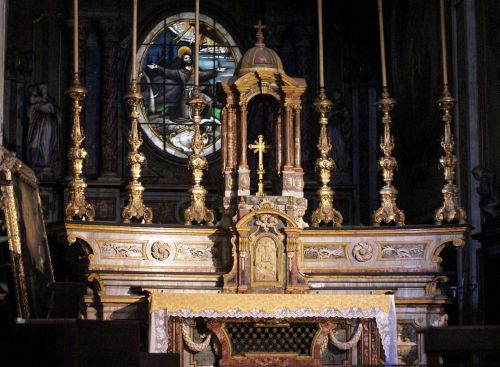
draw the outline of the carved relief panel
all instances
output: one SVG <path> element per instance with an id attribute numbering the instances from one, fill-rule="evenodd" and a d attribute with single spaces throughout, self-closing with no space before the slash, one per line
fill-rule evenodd
<path id="1" fill-rule="evenodd" d="M 282 240 L 276 235 L 265 232 L 262 234 L 258 235 L 250 245 L 251 251 L 251 282 L 251 286 L 265 286 L 282 287 L 282 263 L 283 245 Z"/>

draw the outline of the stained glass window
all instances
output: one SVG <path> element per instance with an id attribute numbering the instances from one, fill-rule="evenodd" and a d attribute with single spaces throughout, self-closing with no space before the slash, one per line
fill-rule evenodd
<path id="1" fill-rule="evenodd" d="M 181 159 L 187 158 L 191 152 L 191 139 L 193 134 L 192 111 L 186 103 L 193 91 L 194 75 L 194 12 L 184 12 L 167 18 L 155 26 L 139 46 L 137 57 L 139 68 L 138 80 L 144 100 L 144 106 L 138 119 L 144 135 L 162 152 Z M 221 120 L 222 102 L 216 99 L 215 86 L 222 76 L 232 76 L 241 54 L 232 37 L 219 23 L 205 15 L 200 15 L 200 89 L 206 106 L 202 112 L 201 131 L 206 145 L 201 155 L 208 156 L 220 150 Z"/>

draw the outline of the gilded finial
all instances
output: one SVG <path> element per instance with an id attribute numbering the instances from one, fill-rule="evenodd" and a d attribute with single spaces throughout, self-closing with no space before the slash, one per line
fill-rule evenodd
<path id="1" fill-rule="evenodd" d="M 257 29 L 257 33 L 256 37 L 257 41 L 256 41 L 255 45 L 258 46 L 262 47 L 265 46 L 264 41 L 264 35 L 262 31 L 262 29 L 265 29 L 266 27 L 267 26 L 263 25 L 261 20 L 260 19 L 256 25 L 254 25 L 255 30 L 256 29 Z"/>

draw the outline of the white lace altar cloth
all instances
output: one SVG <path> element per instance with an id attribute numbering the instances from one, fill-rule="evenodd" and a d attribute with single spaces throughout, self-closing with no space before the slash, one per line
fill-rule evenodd
<path id="1" fill-rule="evenodd" d="M 268 318 L 279 319 L 310 318 L 371 318 L 375 319 L 386 357 L 386 364 L 397 364 L 396 319 L 394 299 L 394 295 L 362 295 L 298 294 L 222 294 L 152 293 L 149 298 L 150 324 L 149 349 L 150 353 L 166 353 L 168 346 L 168 336 L 167 329 L 169 317 L 190 318 L 202 317 L 207 318 L 253 318 L 257 319 Z"/>

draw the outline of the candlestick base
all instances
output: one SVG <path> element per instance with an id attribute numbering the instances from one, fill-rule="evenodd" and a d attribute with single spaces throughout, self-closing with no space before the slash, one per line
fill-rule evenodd
<path id="1" fill-rule="evenodd" d="M 184 212 L 184 225 L 192 225 L 193 222 L 200 224 L 205 223 L 209 226 L 213 226 L 215 217 L 213 210 L 207 208 L 205 204 L 205 199 L 207 191 L 201 186 L 196 186 L 196 185 L 189 190 L 191 204 Z"/>
<path id="2" fill-rule="evenodd" d="M 334 191 L 327 186 L 319 189 L 318 193 L 320 200 L 318 207 L 313 211 L 311 218 L 311 223 L 312 227 L 319 227 L 319 224 L 322 222 L 327 225 L 331 223 L 335 227 L 340 228 L 343 220 L 342 214 L 334 208 L 333 203 Z"/>
<path id="3" fill-rule="evenodd" d="M 384 186 L 379 192 L 381 196 L 381 206 L 374 212 L 373 217 L 373 226 L 379 226 L 383 222 L 389 224 L 395 222 L 399 226 L 405 226 L 405 216 L 403 211 L 398 208 L 396 204 L 396 200 L 398 192 L 393 186 L 389 184 Z"/>
<path id="4" fill-rule="evenodd" d="M 153 214 L 151 208 L 147 207 L 143 202 L 142 196 L 144 189 L 141 183 L 137 182 L 132 182 L 127 186 L 127 190 L 129 193 L 129 201 L 127 205 L 122 209 L 122 219 L 124 223 L 138 222 L 142 221 L 148 224 L 152 223 Z"/>
<path id="5" fill-rule="evenodd" d="M 465 210 L 459 206 L 458 202 L 458 198 L 459 190 L 454 184 L 448 182 L 441 191 L 443 195 L 443 205 L 435 211 L 434 217 L 436 225 L 442 225 L 443 221 L 450 222 L 456 221 L 460 224 L 465 224 L 467 216 Z"/>

